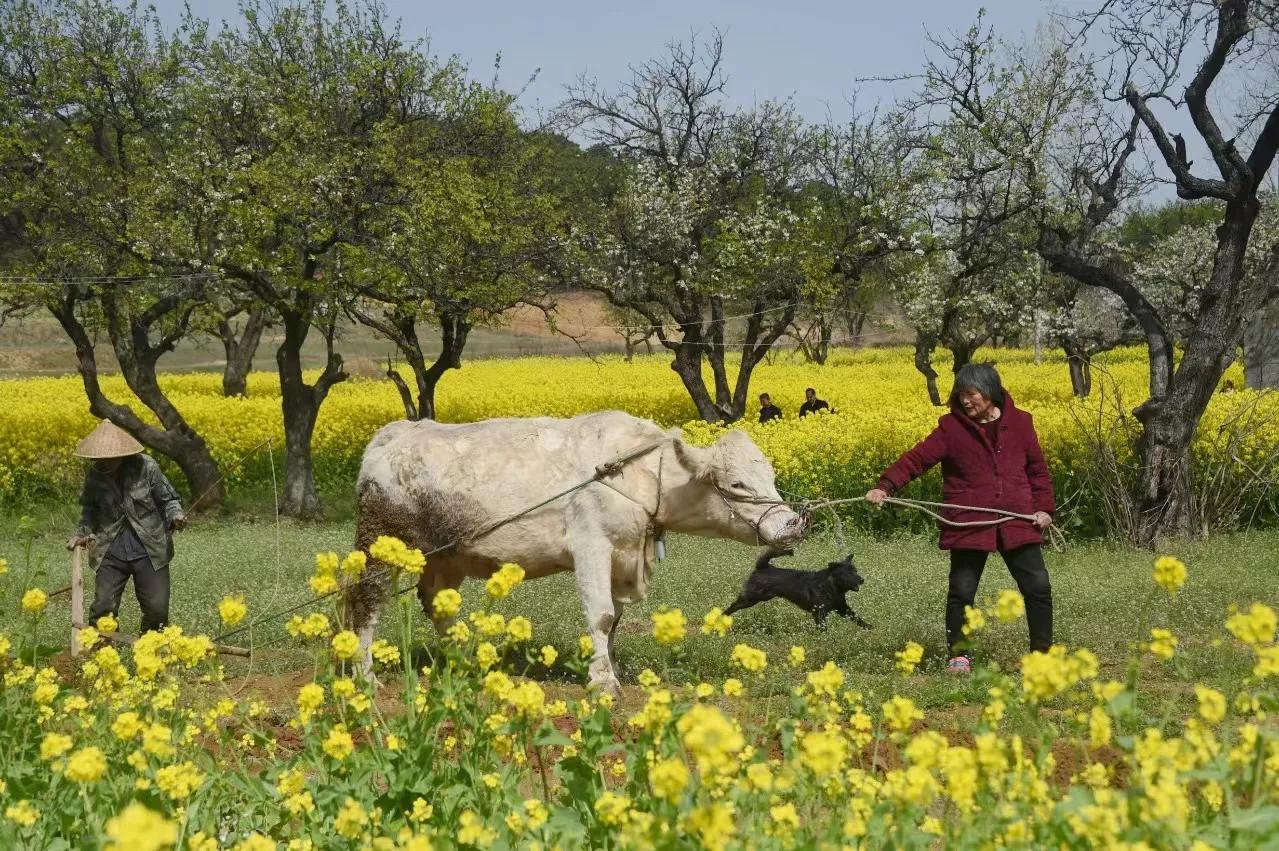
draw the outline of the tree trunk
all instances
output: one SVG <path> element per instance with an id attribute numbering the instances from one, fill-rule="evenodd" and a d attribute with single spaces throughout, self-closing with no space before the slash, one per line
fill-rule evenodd
<path id="1" fill-rule="evenodd" d="M 1228 202 L 1222 224 L 1218 229 L 1218 246 L 1202 309 L 1165 396 L 1152 398 L 1133 411 L 1144 428 L 1139 444 L 1142 466 L 1136 495 L 1138 512 L 1137 544 L 1154 547 L 1162 538 L 1187 536 L 1193 530 L 1194 498 L 1190 446 L 1201 419 L 1223 373 L 1235 357 L 1244 319 L 1255 305 L 1247 305 L 1239 291 L 1247 242 L 1258 211 L 1258 203 Z"/>
<path id="2" fill-rule="evenodd" d="M 762 311 L 758 311 L 748 319 L 737 378 L 732 399 L 731 422 L 740 419 L 745 413 L 754 368 L 766 357 L 776 343 L 791 325 L 798 308 L 798 302 L 792 302 L 768 328 L 764 327 Z"/>
<path id="3" fill-rule="evenodd" d="M 1252 389 L 1279 389 L 1279 300 L 1274 300 L 1247 320 L 1243 336 L 1243 359 L 1246 385 Z"/>
<path id="4" fill-rule="evenodd" d="M 439 314 L 442 336 L 442 345 L 440 354 L 432 365 L 419 375 L 419 393 L 418 408 L 421 418 L 433 420 L 437 419 L 435 396 L 439 382 L 447 371 L 453 369 L 462 369 L 461 357 L 472 325 L 468 322 L 464 313 L 450 311 Z"/>
<path id="5" fill-rule="evenodd" d="M 1130 281 L 1112 269 L 1097 265 L 1067 249 L 1053 247 L 1054 243 L 1045 239 L 1041 243 L 1040 253 L 1052 271 L 1069 277 L 1082 284 L 1108 290 L 1120 297 L 1129 313 L 1140 327 L 1146 341 L 1148 353 L 1148 382 L 1151 399 L 1166 394 L 1172 376 L 1173 358 L 1173 343 L 1156 309 Z"/>
<path id="6" fill-rule="evenodd" d="M 965 343 L 952 344 L 950 348 L 952 356 L 952 373 L 957 374 L 961 368 L 972 362 L 972 357 L 978 346 Z"/>
<path id="7" fill-rule="evenodd" d="M 706 422 L 724 422 L 723 414 L 713 401 L 704 380 L 701 367 L 702 354 L 697 344 L 701 341 L 672 343 L 675 349 L 671 367 L 679 376 L 700 416 Z"/>
<path id="8" fill-rule="evenodd" d="M 417 421 L 420 417 L 410 388 L 388 357 L 386 376 L 396 387 L 401 399 L 407 419 L 411 421 Z"/>
<path id="9" fill-rule="evenodd" d="M 220 469 L 202 437 L 192 429 L 160 389 L 155 365 L 161 351 L 150 348 L 140 356 L 133 345 L 138 334 L 145 343 L 145 329 L 131 328 L 132 334 L 124 334 L 113 303 L 107 307 L 113 326 L 113 347 L 127 384 L 134 393 L 156 416 L 164 428 L 157 428 L 143 421 L 127 406 L 116 403 L 107 397 L 100 386 L 94 343 L 75 313 L 77 299 L 73 296 L 50 305 L 50 310 L 75 345 L 78 369 L 89 401 L 90 412 L 97 417 L 109 420 L 130 434 L 146 447 L 171 459 L 184 474 L 191 496 L 189 510 L 195 512 L 219 506 L 225 498 Z"/>
<path id="10" fill-rule="evenodd" d="M 823 365 L 828 361 L 833 332 L 833 327 L 829 318 L 823 313 L 818 319 L 819 339 L 813 353 L 813 360 L 818 365 Z"/>
<path id="11" fill-rule="evenodd" d="M 711 368 L 715 391 L 715 405 L 719 410 L 721 419 L 729 423 L 741 415 L 734 415 L 730 385 L 727 374 L 725 359 L 726 352 L 725 341 L 726 324 L 722 301 L 719 297 L 711 297 L 710 302 L 710 310 L 711 320 L 709 324 L 710 340 L 711 345 L 707 349 L 707 360 Z"/>
<path id="12" fill-rule="evenodd" d="M 247 396 L 247 376 L 252 368 L 252 363 L 266 325 L 266 311 L 262 308 L 256 307 L 248 311 L 244 327 L 238 334 L 226 319 L 219 320 L 218 335 L 224 347 L 225 357 L 225 365 L 223 373 L 223 393 L 225 397 Z"/>
<path id="13" fill-rule="evenodd" d="M 849 335 L 849 345 L 859 347 L 865 345 L 863 338 L 864 327 L 869 315 L 864 311 L 858 310 L 851 310 L 846 317 L 846 322 Z"/>
<path id="14" fill-rule="evenodd" d="M 935 338 L 917 333 L 915 342 L 914 355 L 914 363 L 917 370 L 925 377 L 928 393 L 931 403 L 935 406 L 941 406 L 942 402 L 937 385 L 938 374 L 931 364 L 931 355 L 936 343 Z"/>
<path id="15" fill-rule="evenodd" d="M 1087 398 L 1091 392 L 1091 356 L 1084 350 L 1063 347 L 1067 354 L 1073 394 L 1078 398 Z"/>
<path id="16" fill-rule="evenodd" d="M 313 518 L 319 515 L 321 507 L 315 484 L 312 451 L 312 437 L 319 410 L 332 385 L 346 379 L 341 357 L 333 352 L 332 328 L 326 335 L 328 358 L 323 372 L 315 385 L 308 385 L 304 379 L 300 352 L 309 332 L 312 309 L 310 304 L 304 303 L 299 310 L 280 310 L 285 336 L 276 354 L 280 381 L 283 419 L 285 432 L 285 481 L 281 504 L 281 513 L 298 518 Z"/>

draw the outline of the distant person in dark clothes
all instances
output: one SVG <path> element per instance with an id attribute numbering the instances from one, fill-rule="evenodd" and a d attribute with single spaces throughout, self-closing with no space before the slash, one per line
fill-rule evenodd
<path id="1" fill-rule="evenodd" d="M 765 423 L 777 419 L 782 419 L 783 413 L 781 409 L 772 403 L 769 393 L 764 393 L 759 396 L 760 406 L 759 423 Z"/>
<path id="2" fill-rule="evenodd" d="M 1018 518 L 996 524 L 961 527 L 942 525 L 940 548 L 950 551 L 949 589 L 946 610 L 946 629 L 951 657 L 947 669 L 958 674 L 971 672 L 971 661 L 964 646 L 965 609 L 973 604 L 988 554 L 998 551 L 1017 584 L 1025 604 L 1031 651 L 1047 652 L 1052 644 L 1053 608 L 1050 581 L 1041 550 L 1042 531 L 1051 525 L 1055 504 L 1052 483 L 1030 414 L 1015 407 L 996 370 L 988 364 L 967 364 L 958 371 L 949 401 L 950 409 L 930 435 L 906 453 L 883 473 L 876 487 L 866 494 L 866 502 L 877 504 L 940 462 L 944 503 L 1000 509 L 1034 517 L 1032 521 Z M 990 521 L 998 516 L 986 512 L 946 508 L 942 515 L 954 522 Z"/>
<path id="3" fill-rule="evenodd" d="M 172 532 L 184 527 L 186 520 L 178 495 L 153 458 L 143 454 L 143 447 L 129 434 L 105 419 L 76 449 L 76 456 L 92 460 L 80 497 L 82 512 L 80 525 L 67 544 L 68 548 L 87 547 L 91 567 L 96 569 L 95 596 L 87 619 L 92 626 L 104 615 L 118 616 L 122 593 L 131 576 L 142 614 L 141 631 L 160 630 L 168 623 L 170 596 L 169 564 L 174 554 Z"/>
<path id="4" fill-rule="evenodd" d="M 804 417 L 811 413 L 821 410 L 831 410 L 829 404 L 824 400 L 818 398 L 815 389 L 810 387 L 805 390 L 806 401 L 800 406 L 799 413 L 799 417 Z"/>

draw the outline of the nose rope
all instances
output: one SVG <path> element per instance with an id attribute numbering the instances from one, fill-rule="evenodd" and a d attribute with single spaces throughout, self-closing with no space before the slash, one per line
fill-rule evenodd
<path id="1" fill-rule="evenodd" d="M 767 537 L 764 533 L 762 527 L 771 513 L 776 510 L 783 509 L 790 509 L 804 520 L 805 515 L 795 510 L 790 503 L 784 500 L 776 500 L 754 497 L 741 497 L 727 493 L 716 478 L 712 478 L 712 486 L 727 508 L 731 517 L 740 520 L 750 526 L 756 535 L 758 545 L 778 546 L 778 542 Z M 768 506 L 758 520 L 754 520 L 741 514 L 734 506 L 734 502 Z M 801 522 L 801 536 L 803 528 L 808 524 Z"/>
<path id="2" fill-rule="evenodd" d="M 844 546 L 841 521 L 834 510 L 836 506 L 867 501 L 865 496 L 822 500 L 807 499 L 781 500 L 728 494 L 715 481 L 715 488 L 734 517 L 741 519 L 754 527 L 758 538 L 765 543 L 774 544 L 764 537 L 760 526 L 771 511 L 785 506 L 804 518 L 818 511 L 829 510 L 835 525 L 836 540 L 840 547 Z M 976 528 L 996 526 L 1018 519 L 1034 523 L 1035 515 L 994 508 L 891 497 L 885 497 L 884 502 L 917 510 L 952 528 Z M 951 520 L 934 509 L 972 511 L 1000 515 L 990 519 L 963 521 Z M 770 506 L 756 523 L 740 515 L 732 506 L 733 502 Z M 1050 544 L 1057 553 L 1065 550 L 1065 534 L 1056 526 L 1051 524 L 1040 531 L 1047 535 Z"/>

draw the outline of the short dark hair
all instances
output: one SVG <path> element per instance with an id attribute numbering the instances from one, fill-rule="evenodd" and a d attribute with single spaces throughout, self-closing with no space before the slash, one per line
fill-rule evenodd
<path id="1" fill-rule="evenodd" d="M 766 392 L 759 394 L 759 400 L 771 400 L 770 394 Z"/>
<path id="2" fill-rule="evenodd" d="M 953 407 L 959 405 L 961 394 L 966 391 L 975 391 L 999 406 L 1003 406 L 1005 402 L 1005 394 L 1001 379 L 995 367 L 989 363 L 969 363 L 960 368 L 956 373 L 948 404 Z"/>
<path id="3" fill-rule="evenodd" d="M 810 387 L 806 388 L 805 393 L 812 393 L 816 396 L 816 392 L 814 388 Z"/>

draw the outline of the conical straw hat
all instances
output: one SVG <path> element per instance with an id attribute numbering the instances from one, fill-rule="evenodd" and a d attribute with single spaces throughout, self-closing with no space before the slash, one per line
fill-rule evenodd
<path id="1" fill-rule="evenodd" d="M 74 453 L 78 457 L 93 459 L 117 458 L 138 454 L 143 451 L 143 446 L 129 434 L 108 420 L 103 420 L 90 434 L 79 443 Z"/>

